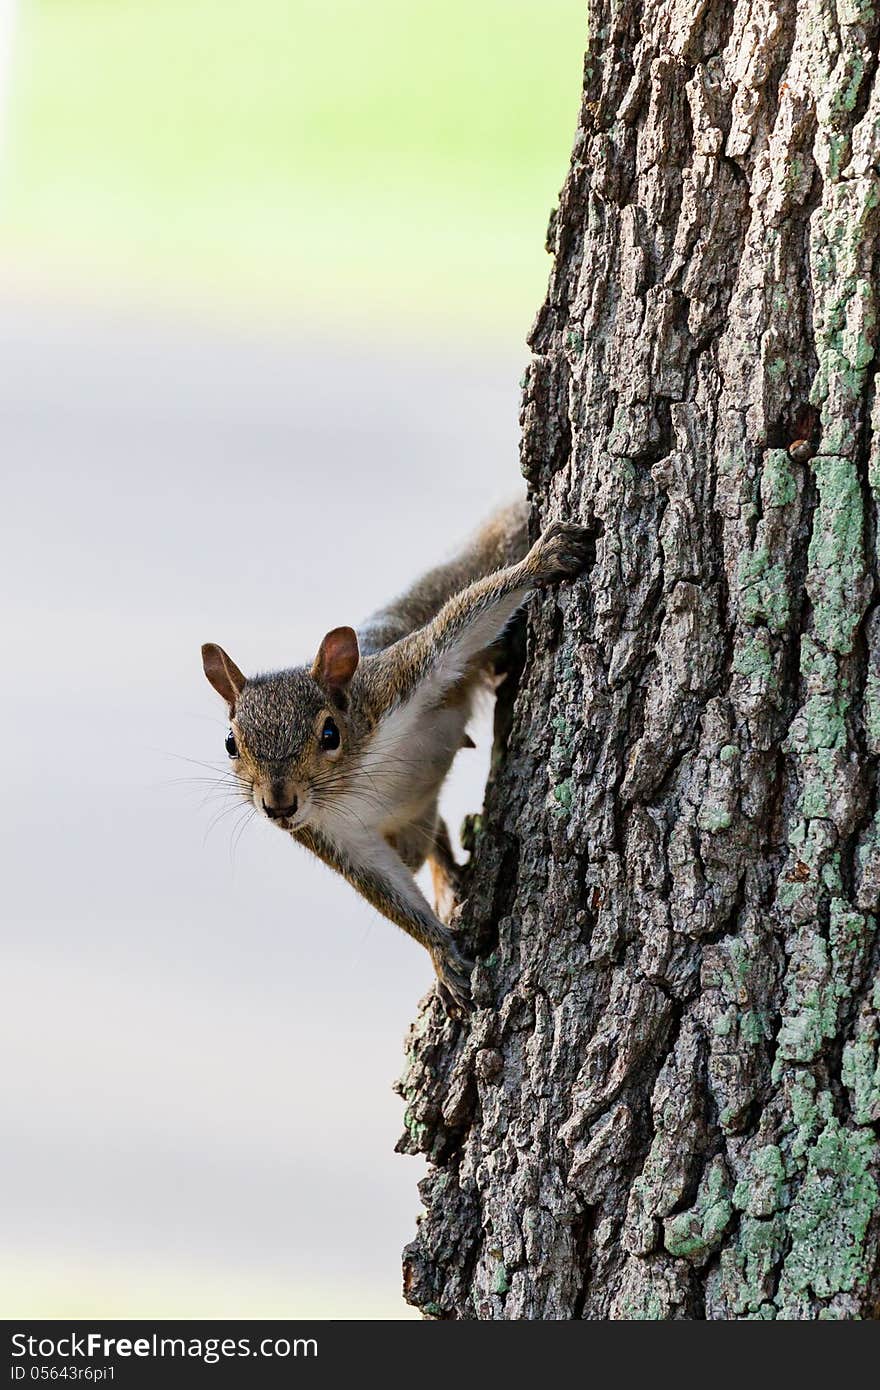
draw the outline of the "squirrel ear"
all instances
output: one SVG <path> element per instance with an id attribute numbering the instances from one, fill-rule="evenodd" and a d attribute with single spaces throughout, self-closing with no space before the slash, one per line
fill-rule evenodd
<path id="1" fill-rule="evenodd" d="M 311 671 L 312 676 L 330 690 L 344 690 L 352 678 L 358 666 L 360 657 L 357 636 L 352 627 L 339 627 L 326 634 L 322 641 Z"/>
<path id="2" fill-rule="evenodd" d="M 229 703 L 230 709 L 234 708 L 237 697 L 246 683 L 246 679 L 239 669 L 223 649 L 216 644 L 208 643 L 201 647 L 204 672 L 212 686 Z"/>

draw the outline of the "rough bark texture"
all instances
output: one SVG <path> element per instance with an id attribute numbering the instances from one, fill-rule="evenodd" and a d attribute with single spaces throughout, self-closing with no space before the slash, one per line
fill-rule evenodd
<path id="1" fill-rule="evenodd" d="M 877 582 L 880 401 L 875 391 L 880 139 L 877 15 L 869 0 L 602 1 L 591 8 L 584 96 L 571 170 L 549 233 L 555 262 L 524 388 L 522 460 L 538 523 L 595 514 L 605 525 L 591 576 L 531 609 L 526 664 L 475 835 L 465 925 L 484 957 L 475 977 L 479 1011 L 462 1027 L 428 1000 L 408 1040 L 405 1150 L 426 1152 L 433 1164 L 421 1190 L 426 1210 L 405 1256 L 405 1294 L 428 1315 L 455 1318 L 846 1318 L 878 1316 L 880 997 L 876 919 L 880 898 L 880 589 Z"/>

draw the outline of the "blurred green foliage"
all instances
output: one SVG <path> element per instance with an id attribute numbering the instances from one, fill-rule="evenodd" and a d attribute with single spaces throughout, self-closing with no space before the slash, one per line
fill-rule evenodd
<path id="1" fill-rule="evenodd" d="M 159 0 L 21 0 L 0 224 L 6 248 L 83 275 L 271 309 L 356 320 L 420 321 L 456 332 L 524 334 L 543 294 L 549 263 L 542 245 L 547 219 L 565 175 L 576 122 L 586 21 L 584 0 Z"/>

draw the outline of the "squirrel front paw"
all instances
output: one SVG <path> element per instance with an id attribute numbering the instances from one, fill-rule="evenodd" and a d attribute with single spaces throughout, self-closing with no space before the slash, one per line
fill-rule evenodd
<path id="1" fill-rule="evenodd" d="M 596 529 L 573 523 L 554 521 L 547 527 L 526 558 L 526 563 L 531 569 L 538 587 L 546 587 L 577 576 L 594 562 Z"/>
<path id="2" fill-rule="evenodd" d="M 475 964 L 462 955 L 454 945 L 450 944 L 442 954 L 438 952 L 433 958 L 438 981 L 438 993 L 447 1013 L 453 1017 L 472 1012 L 474 1007 L 471 995 L 470 976 Z"/>

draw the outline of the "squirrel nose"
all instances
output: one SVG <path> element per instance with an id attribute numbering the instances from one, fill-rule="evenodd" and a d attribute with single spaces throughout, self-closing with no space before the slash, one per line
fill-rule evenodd
<path id="1" fill-rule="evenodd" d="M 272 819 L 280 819 L 295 815 L 298 804 L 297 798 L 294 796 L 291 803 L 287 806 L 270 806 L 263 798 L 263 807 L 268 817 Z"/>

